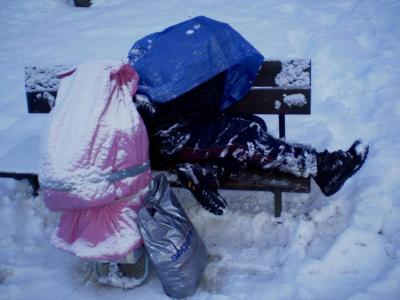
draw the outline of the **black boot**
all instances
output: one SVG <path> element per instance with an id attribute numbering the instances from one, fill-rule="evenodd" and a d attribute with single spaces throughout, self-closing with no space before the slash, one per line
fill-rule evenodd
<path id="1" fill-rule="evenodd" d="M 219 215 L 223 215 L 227 207 L 226 201 L 219 194 L 217 189 L 218 187 L 218 174 L 223 171 L 216 166 L 206 165 L 208 166 L 201 166 L 198 164 L 185 163 L 177 165 L 176 169 L 177 175 L 182 185 L 190 190 L 195 198 L 203 208 L 214 214 Z"/>
<path id="2" fill-rule="evenodd" d="M 340 150 L 330 153 L 326 150 L 317 154 L 317 174 L 314 178 L 324 195 L 329 196 L 334 194 L 342 187 L 346 180 L 356 173 L 361 167 L 366 159 L 368 154 L 369 146 L 363 143 L 359 140 L 356 140 L 350 148 L 346 151 Z"/>

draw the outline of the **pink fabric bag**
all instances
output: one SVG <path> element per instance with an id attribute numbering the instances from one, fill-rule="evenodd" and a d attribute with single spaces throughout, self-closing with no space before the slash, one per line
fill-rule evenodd
<path id="1" fill-rule="evenodd" d="M 132 101 L 132 97 L 136 92 L 139 76 L 129 64 L 112 61 L 93 61 L 80 65 L 75 69 L 62 75 L 55 106 L 51 112 L 50 117 L 42 143 L 39 179 L 44 196 L 45 203 L 50 210 L 62 212 L 60 222 L 51 239 L 53 245 L 85 259 L 114 261 L 122 258 L 143 244 L 136 222 L 137 212 L 141 207 L 151 179 L 148 152 L 148 139 L 145 127 Z"/>

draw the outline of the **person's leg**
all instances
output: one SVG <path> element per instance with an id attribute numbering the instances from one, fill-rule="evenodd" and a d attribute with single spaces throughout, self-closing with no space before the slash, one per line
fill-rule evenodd
<path id="1" fill-rule="evenodd" d="M 176 172 L 181 183 L 190 190 L 197 201 L 207 210 L 216 215 L 221 215 L 226 211 L 227 203 L 218 193 L 219 182 L 223 180 L 227 175 L 236 171 L 241 168 L 252 167 L 264 169 L 277 169 L 284 172 L 291 172 L 299 176 L 304 176 L 308 172 L 315 169 L 315 151 L 307 148 L 297 148 L 274 138 L 266 133 L 267 128 L 264 121 L 256 116 L 225 116 L 213 122 L 205 123 L 192 129 L 184 134 L 176 127 L 172 129 L 175 135 L 171 135 L 172 130 L 168 130 L 169 135 L 162 135 L 166 141 L 161 141 L 159 145 L 172 145 L 166 149 L 176 149 L 178 144 L 182 146 L 180 151 L 158 151 L 164 155 L 166 160 L 178 162 L 185 162 L 177 165 Z M 185 140 L 182 145 L 178 142 Z M 168 155 L 173 152 L 177 154 Z"/>
<path id="2" fill-rule="evenodd" d="M 227 168 L 235 169 L 240 168 L 253 167 L 268 170 L 272 169 L 298 176 L 307 176 L 316 174 L 316 151 L 309 147 L 296 147 L 275 138 L 267 133 L 265 124 L 263 120 L 256 116 L 224 116 L 213 122 L 201 125 L 191 130 L 190 136 L 179 154 L 178 159 L 182 161 L 217 161 Z"/>
<path id="3" fill-rule="evenodd" d="M 331 196 L 341 188 L 347 179 L 356 173 L 361 167 L 366 159 L 368 152 L 369 146 L 357 140 L 347 151 L 339 150 L 331 153 L 326 150 L 319 153 L 312 147 L 289 144 L 268 134 L 263 120 L 255 116 L 225 116 L 215 121 L 193 129 L 186 143 L 179 154 L 178 159 L 185 161 L 216 161 L 228 171 L 239 168 L 254 167 L 266 170 L 275 170 L 304 177 L 312 176 L 323 193 L 327 196 Z"/>
<path id="4" fill-rule="evenodd" d="M 168 161 L 175 165 L 180 162 L 185 164 L 178 165 L 177 174 L 183 184 L 190 189 L 195 197 L 203 207 L 215 214 L 223 214 L 226 208 L 226 201 L 218 194 L 217 187 L 208 184 L 206 179 L 210 177 L 211 170 L 218 170 L 217 179 L 221 179 L 228 174 L 240 168 L 254 167 L 266 170 L 272 169 L 298 176 L 312 176 L 326 197 L 332 195 L 340 189 L 344 182 L 359 170 L 366 158 L 368 151 L 368 146 L 357 141 L 348 151 L 336 151 L 332 153 L 326 151 L 319 153 L 311 147 L 295 146 L 275 138 L 268 134 L 263 120 L 255 116 L 224 116 L 212 122 L 201 124 L 193 128 L 183 130 L 176 126 L 171 127 L 158 135 L 158 160 Z M 206 164 L 214 164 L 215 168 L 209 168 Z"/>

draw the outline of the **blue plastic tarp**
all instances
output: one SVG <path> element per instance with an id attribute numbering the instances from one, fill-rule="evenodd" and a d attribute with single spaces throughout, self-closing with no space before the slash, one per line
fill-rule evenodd
<path id="1" fill-rule="evenodd" d="M 151 34 L 137 41 L 130 50 L 128 56 L 131 64 L 139 74 L 140 78 L 138 93 L 146 95 L 154 102 L 162 103 L 167 102 L 181 95 L 225 70 L 226 76 L 223 98 L 221 100 L 221 111 L 243 97 L 249 90 L 263 61 L 263 56 L 248 42 L 228 24 L 216 21 L 206 17 L 200 16 L 172 26 L 163 31 Z"/>

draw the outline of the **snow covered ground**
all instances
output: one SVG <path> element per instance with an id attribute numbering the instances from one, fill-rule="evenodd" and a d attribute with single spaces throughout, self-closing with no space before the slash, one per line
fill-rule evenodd
<path id="1" fill-rule="evenodd" d="M 184 191 L 178 192 L 178 196 L 208 247 L 211 257 L 202 282 L 192 299 L 400 299 L 400 165 L 398 157 L 400 150 L 400 103 L 399 81 L 400 75 L 400 5 L 399 1 L 365 0 L 318 1 L 314 0 L 180 1 L 176 0 L 162 1 L 96 0 L 91 8 L 74 8 L 65 0 L 15 1 L 0 1 L 0 138 L 11 131 L 16 135 L 1 146 L 0 156 L 10 147 L 17 143 L 19 134 L 26 130 L 39 131 L 36 127 L 26 128 L 22 126 L 27 114 L 24 90 L 24 65 L 74 64 L 94 58 L 108 58 L 117 59 L 125 57 L 133 42 L 143 36 L 194 16 L 204 15 L 229 23 L 254 45 L 267 58 L 311 58 L 313 65 L 313 91 L 312 116 L 288 117 L 288 140 L 311 143 L 320 150 L 348 147 L 355 138 L 362 137 L 370 143 L 369 159 L 359 173 L 331 198 L 325 198 L 314 184 L 310 195 L 285 194 L 282 224 L 277 224 L 273 217 L 272 194 L 257 192 L 249 193 L 225 192 L 230 209 L 224 217 L 216 217 L 206 212 Z M 31 197 L 28 184 L 0 178 L 0 299 L 167 299 L 154 272 L 144 286 L 127 291 L 100 286 L 92 281 L 83 282 L 82 264 L 79 260 L 49 245 L 48 238 L 57 221 L 57 215 L 49 212 L 43 204 L 41 196 Z M 270 130 L 276 130 L 276 121 L 268 118 Z"/>

